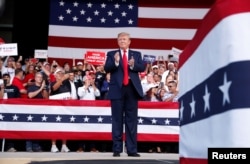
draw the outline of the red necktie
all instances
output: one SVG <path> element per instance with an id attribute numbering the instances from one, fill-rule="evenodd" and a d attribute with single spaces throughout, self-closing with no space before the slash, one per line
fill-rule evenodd
<path id="1" fill-rule="evenodd" d="M 124 74 L 123 84 L 126 85 L 128 85 L 128 61 L 125 49 L 123 55 L 123 60 Z"/>

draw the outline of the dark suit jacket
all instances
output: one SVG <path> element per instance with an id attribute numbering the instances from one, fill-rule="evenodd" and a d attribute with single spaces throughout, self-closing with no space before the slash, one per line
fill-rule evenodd
<path id="1" fill-rule="evenodd" d="M 75 82 L 74 83 L 74 84 L 76 88 L 76 93 L 79 100 L 79 97 L 77 93 L 78 88 L 82 86 L 82 83 L 79 81 Z M 71 93 L 71 88 L 70 81 L 68 80 L 66 80 L 63 82 L 64 84 L 70 91 Z"/>
<path id="2" fill-rule="evenodd" d="M 116 52 L 120 52 L 119 48 L 118 50 L 111 51 L 107 53 L 107 58 L 104 67 L 105 71 L 111 73 L 111 77 L 109 85 L 108 99 L 120 99 L 122 95 L 121 96 L 121 91 L 124 73 L 123 69 L 122 56 L 120 53 L 120 61 L 118 66 L 115 65 L 115 63 L 114 56 Z M 143 61 L 142 62 L 142 57 L 141 53 L 137 51 L 129 50 L 128 53 L 128 61 L 133 55 L 133 57 L 135 61 L 133 69 L 130 69 L 129 67 L 129 75 L 130 79 L 136 90 L 139 96 L 139 98 L 142 98 L 143 96 L 143 92 L 138 72 L 143 72 L 145 69 L 145 65 Z"/>

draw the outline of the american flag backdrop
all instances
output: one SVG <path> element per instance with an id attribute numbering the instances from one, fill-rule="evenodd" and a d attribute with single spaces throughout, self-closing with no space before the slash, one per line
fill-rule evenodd
<path id="1" fill-rule="evenodd" d="M 61 0 L 51 0 L 50 7 L 49 40 L 48 38 L 48 54 L 49 58 L 82 59 L 86 51 L 99 51 L 106 52 L 117 47 L 117 41 L 116 43 L 117 34 L 124 31 L 130 33 L 132 38 L 131 48 L 141 51 L 143 55 L 167 56 L 172 48 L 173 47 L 183 50 L 188 43 L 192 39 L 204 16 L 208 11 L 214 0 L 205 0 L 207 1 L 193 0 L 188 1 L 184 0 L 158 0 L 154 1 L 136 0 Z"/>
<path id="2" fill-rule="evenodd" d="M 0 117 L 0 138 L 4 138 L 25 139 L 29 138 L 34 139 L 64 139 L 77 140 L 75 139 L 84 140 L 111 140 L 111 116 L 110 101 L 95 100 L 97 101 L 77 100 L 46 100 L 32 99 L 32 101 L 28 99 L 11 99 L 7 100 L 1 100 Z M 138 119 L 138 140 L 140 141 L 179 142 L 179 108 L 178 103 L 161 103 L 139 102 Z"/>
<path id="3" fill-rule="evenodd" d="M 205 17 L 193 40 L 188 45 L 180 56 L 180 97 L 179 101 L 180 107 L 180 141 L 179 145 L 180 161 L 181 164 L 206 164 L 208 157 L 208 148 L 241 148 L 250 147 L 250 130 L 249 126 L 250 104 L 249 98 L 250 94 L 250 76 L 249 72 L 250 68 L 250 0 L 218 0 Z"/>

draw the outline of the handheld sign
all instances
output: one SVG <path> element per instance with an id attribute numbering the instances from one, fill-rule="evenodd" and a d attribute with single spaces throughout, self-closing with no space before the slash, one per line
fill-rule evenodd
<path id="1" fill-rule="evenodd" d="M 17 44 L 18 43 L 9 43 L 7 44 L 0 44 L 0 56 L 17 56 L 18 54 L 17 47 L 18 49 Z"/>
<path id="2" fill-rule="evenodd" d="M 85 55 L 85 60 L 89 63 L 90 63 L 94 65 L 100 65 L 104 64 L 105 60 L 105 52 L 89 51 L 87 51 Z"/>
<path id="3" fill-rule="evenodd" d="M 156 56 L 152 55 L 146 55 L 146 53 L 143 57 L 144 64 L 145 63 L 149 64 L 152 63 L 156 60 Z"/>
<path id="4" fill-rule="evenodd" d="M 43 59 L 47 59 L 48 55 L 47 54 L 47 50 L 35 50 L 34 58 Z"/>

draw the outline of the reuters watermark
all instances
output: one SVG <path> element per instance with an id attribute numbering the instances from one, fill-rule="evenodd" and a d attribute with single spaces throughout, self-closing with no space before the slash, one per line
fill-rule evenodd
<path id="1" fill-rule="evenodd" d="M 232 162 L 238 164 L 250 164 L 250 148 L 208 148 L 208 164 L 220 164 L 223 162 Z"/>

